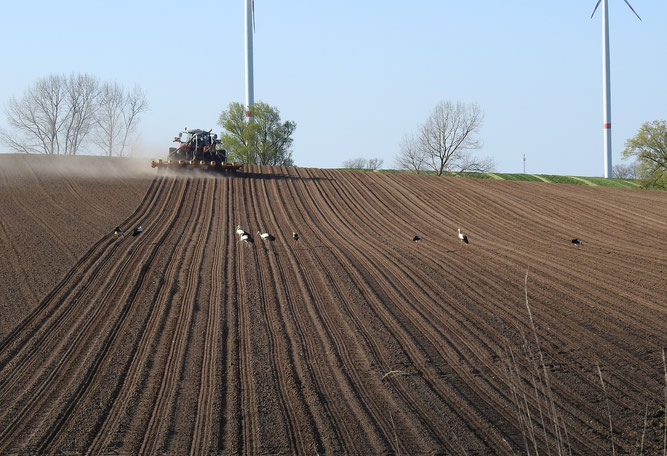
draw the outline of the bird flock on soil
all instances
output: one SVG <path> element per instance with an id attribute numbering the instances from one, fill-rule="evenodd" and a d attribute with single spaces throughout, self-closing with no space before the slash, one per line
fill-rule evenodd
<path id="1" fill-rule="evenodd" d="M 250 243 L 254 243 L 254 240 L 250 233 L 244 229 L 239 225 L 237 224 L 236 233 L 239 237 L 240 242 Z M 276 240 L 275 236 L 268 232 L 263 232 L 259 230 L 256 233 L 262 241 L 267 241 L 271 243 Z M 299 240 L 299 236 L 296 232 L 292 232 L 292 238 L 295 242 Z"/>
<path id="2" fill-rule="evenodd" d="M 236 233 L 239 237 L 239 242 L 250 243 L 254 243 L 254 239 L 249 232 L 237 225 Z M 276 240 L 275 236 L 269 233 L 259 230 L 255 233 L 264 241 L 272 242 Z M 460 228 L 458 228 L 458 236 L 461 245 L 466 245 L 467 247 L 470 243 L 468 236 L 466 234 L 462 233 Z M 125 237 L 125 233 L 121 226 L 117 226 L 113 232 L 116 237 Z M 570 241 L 576 248 L 583 248 L 583 241 L 579 238 L 575 238 Z M 143 228 L 139 225 L 132 230 L 132 236 L 136 237 L 143 232 Z M 413 242 L 422 242 L 423 237 L 417 233 L 412 239 Z M 293 241 L 299 241 L 299 234 L 293 231 L 292 236 Z"/>

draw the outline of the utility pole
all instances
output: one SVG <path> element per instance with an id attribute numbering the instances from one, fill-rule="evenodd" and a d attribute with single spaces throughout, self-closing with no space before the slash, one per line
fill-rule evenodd
<path id="1" fill-rule="evenodd" d="M 526 157 L 524 152 L 523 157 L 523 174 L 526 174 Z"/>

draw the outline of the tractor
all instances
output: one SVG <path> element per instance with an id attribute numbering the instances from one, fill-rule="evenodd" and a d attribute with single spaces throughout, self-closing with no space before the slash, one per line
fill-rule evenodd
<path id="1" fill-rule="evenodd" d="M 170 147 L 167 160 L 154 160 L 150 163 L 153 168 L 164 169 L 197 169 L 211 171 L 234 172 L 240 169 L 243 165 L 234 163 L 227 163 L 226 158 L 226 151 L 222 148 L 216 134 L 211 134 L 212 129 L 208 131 L 196 129 L 186 129 L 177 136 L 172 141 L 178 143 L 178 147 Z"/>

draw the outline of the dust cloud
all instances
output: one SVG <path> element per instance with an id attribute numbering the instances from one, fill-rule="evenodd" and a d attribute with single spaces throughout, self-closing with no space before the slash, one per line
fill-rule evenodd
<path id="1" fill-rule="evenodd" d="M 31 154 L 0 154 L 0 182 L 8 185 L 25 183 L 30 180 L 41 177 L 50 178 L 88 178 L 98 180 L 125 178 L 150 178 L 156 176 L 156 170 L 151 168 L 150 159 L 146 158 L 129 157 L 77 156 L 43 155 Z"/>

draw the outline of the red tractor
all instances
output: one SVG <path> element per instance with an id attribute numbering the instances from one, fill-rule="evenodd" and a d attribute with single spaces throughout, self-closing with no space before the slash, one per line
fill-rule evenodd
<path id="1" fill-rule="evenodd" d="M 150 162 L 153 168 L 164 169 L 196 169 L 229 172 L 234 172 L 241 168 L 242 164 L 230 163 L 226 163 L 226 151 L 220 147 L 220 142 L 217 138 L 217 134 L 211 134 L 212 130 L 206 131 L 197 129 L 189 130 L 187 128 L 182 132 L 180 132 L 178 136 L 174 138 L 174 142 L 180 143 L 178 147 L 170 147 L 167 161 L 159 160 Z"/>

